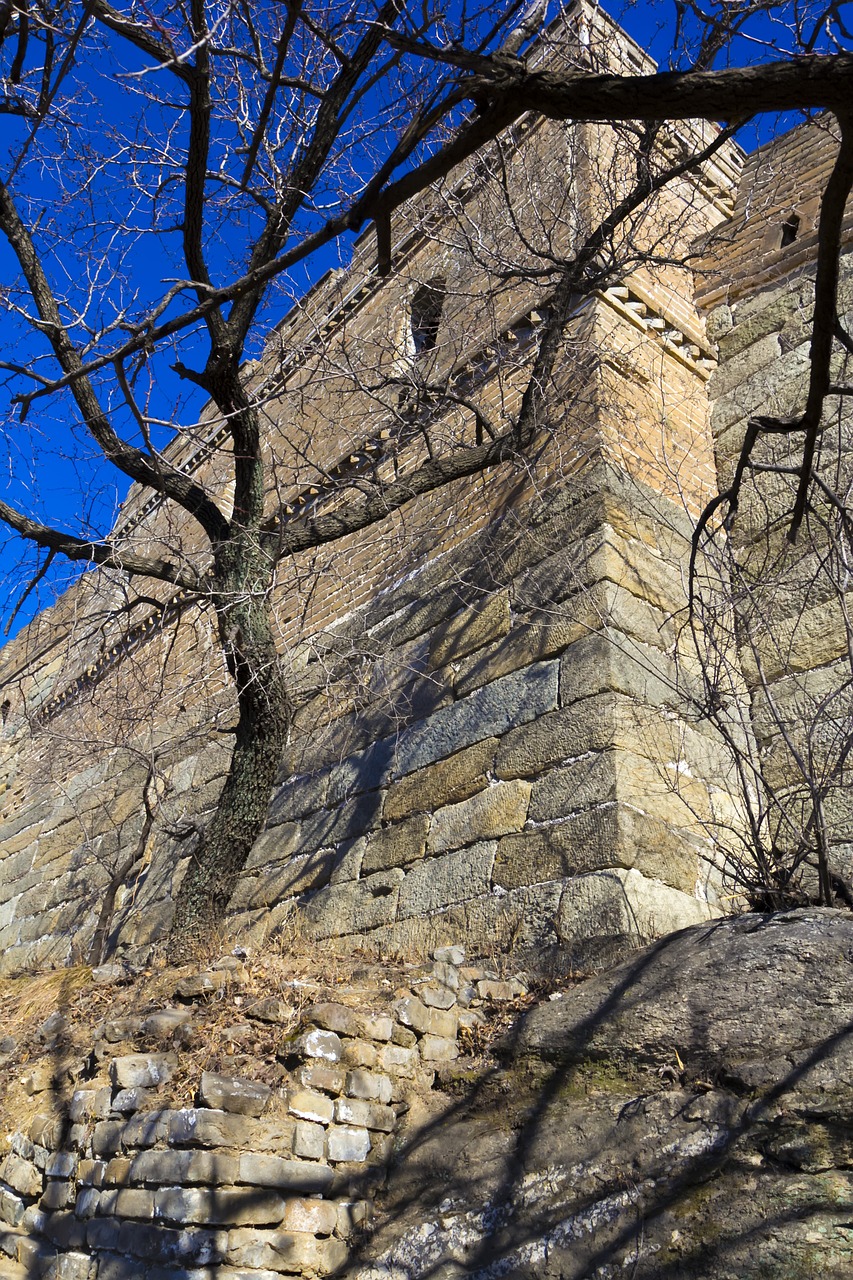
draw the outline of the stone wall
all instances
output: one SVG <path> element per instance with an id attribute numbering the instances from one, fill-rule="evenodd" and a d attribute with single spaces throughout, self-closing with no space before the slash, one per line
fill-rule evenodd
<path id="1" fill-rule="evenodd" d="M 849 752 L 853 741 L 850 650 L 848 532 L 830 494 L 848 502 L 853 472 L 850 399 L 828 397 L 816 469 L 823 491 L 813 488 L 812 501 L 795 544 L 787 538 L 798 478 L 789 471 L 800 464 L 802 435 L 759 439 L 753 458 L 765 470 L 748 474 L 729 544 L 732 552 L 729 607 L 739 615 L 739 663 L 751 691 L 751 721 L 756 739 L 749 766 L 761 784 L 754 811 L 761 817 L 765 844 L 779 855 L 782 867 L 793 867 L 804 893 L 815 893 L 815 853 L 821 842 L 832 849 L 833 869 L 849 882 L 852 870 Z M 708 334 L 717 342 L 720 363 L 708 386 L 721 486 L 731 481 L 750 418 L 755 414 L 796 415 L 804 408 L 810 358 L 818 211 L 816 195 L 827 179 L 837 146 L 831 117 L 803 126 L 749 159 L 730 228 L 705 259 L 698 297 L 707 311 Z M 853 209 L 846 217 L 838 313 L 849 331 L 853 320 Z M 850 383 L 850 360 L 838 346 L 831 377 L 838 384 Z"/>
<path id="2" fill-rule="evenodd" d="M 282 1275 L 327 1275 L 342 1268 L 370 1216 L 372 1195 L 381 1183 L 401 1121 L 415 1097 L 431 1088 L 436 1068 L 456 1060 L 460 1026 L 470 1029 L 481 1019 L 474 1005 L 515 997 L 524 987 L 466 964 L 462 947 L 436 952 L 435 962 L 409 991 L 402 989 L 371 1012 L 377 992 L 367 993 L 357 1006 L 329 1001 L 312 1006 L 279 1045 L 280 1071 L 277 1085 L 202 1071 L 194 1106 L 176 1106 L 175 1089 L 182 1070 L 181 1050 L 205 1031 L 205 1002 L 240 989 L 243 965 L 231 956 L 177 984 L 173 1002 L 142 1017 L 107 1018 L 98 1025 L 88 1060 L 70 1060 L 63 1039 L 66 1015 L 58 1009 L 40 1029 L 47 1053 L 19 1081 L 37 1111 L 26 1127 L 11 1134 L 0 1170 L 0 1255 L 3 1280 L 42 1276 L 55 1280 L 265 1280 Z M 244 1020 L 286 1030 L 293 1022 L 293 1006 L 270 997 L 244 1001 Z M 101 984 L 127 977 L 105 968 L 93 976 Z M 225 1030 L 238 1045 L 247 1021 Z M 73 1077 L 78 1084 L 65 1102 L 62 1083 Z"/>

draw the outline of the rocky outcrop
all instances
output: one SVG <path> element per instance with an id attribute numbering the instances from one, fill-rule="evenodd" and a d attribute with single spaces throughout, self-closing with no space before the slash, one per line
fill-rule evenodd
<path id="1" fill-rule="evenodd" d="M 829 910 L 803 910 L 775 916 L 749 916 L 685 930 L 644 950 L 616 969 L 539 1004 L 504 1043 L 501 1063 L 472 1090 L 435 1113 L 400 1156 L 382 1205 L 382 1223 L 352 1271 L 362 1280 L 501 1276 L 596 1280 L 625 1275 L 637 1280 L 806 1280 L 819 1275 L 853 1276 L 853 917 Z"/>

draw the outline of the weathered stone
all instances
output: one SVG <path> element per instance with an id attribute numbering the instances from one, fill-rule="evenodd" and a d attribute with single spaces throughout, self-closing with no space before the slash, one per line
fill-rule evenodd
<path id="1" fill-rule="evenodd" d="M 29 1136 L 32 1142 L 49 1150 L 56 1150 L 62 1144 L 65 1134 L 65 1125 L 61 1116 L 56 1114 L 47 1115 L 39 1113 L 30 1121 Z"/>
<path id="2" fill-rule="evenodd" d="M 367 1129 L 341 1125 L 333 1125 L 326 1133 L 326 1157 L 333 1162 L 361 1163 L 366 1160 L 370 1150 L 370 1137 Z"/>
<path id="3" fill-rule="evenodd" d="M 0 1186 L 0 1221 L 16 1227 L 22 1220 L 26 1206 L 24 1200 L 5 1187 Z"/>
<path id="4" fill-rule="evenodd" d="M 300 1119 L 326 1124 L 332 1121 L 334 1113 L 334 1106 L 332 1100 L 326 1095 L 307 1088 L 288 1090 L 288 1112 Z"/>
<path id="5" fill-rule="evenodd" d="M 160 1040 L 164 1040 L 174 1035 L 176 1031 L 191 1024 L 193 1014 L 188 1010 L 166 1008 L 160 1010 L 144 1019 L 141 1025 L 141 1034 Z"/>
<path id="6" fill-rule="evenodd" d="M 327 1190 L 333 1179 L 332 1171 L 326 1166 L 310 1164 L 281 1157 L 242 1153 L 239 1158 L 239 1181 L 256 1186 L 271 1187 L 296 1193 L 311 1194 L 321 1194 Z"/>
<path id="7" fill-rule="evenodd" d="M 157 1218 L 173 1222 L 218 1225 L 263 1225 L 281 1222 L 286 1204 L 281 1196 L 271 1191 L 260 1192 L 253 1187 L 220 1186 L 214 1189 L 192 1187 L 182 1188 L 162 1188 L 154 1192 L 155 1214 Z"/>
<path id="8" fill-rule="evenodd" d="M 341 1097 L 336 1100 L 334 1106 L 334 1118 L 336 1123 L 353 1125 L 372 1130 L 379 1130 L 385 1132 L 392 1132 L 396 1126 L 396 1113 L 389 1107 L 378 1103 L 356 1098 Z"/>
<path id="9" fill-rule="evenodd" d="M 269 1087 L 261 1082 L 218 1075 L 210 1072 L 203 1072 L 199 1088 L 199 1098 L 203 1105 L 214 1110 L 220 1110 L 244 1116 L 260 1116 L 269 1101 L 272 1091 Z"/>
<path id="10" fill-rule="evenodd" d="M 477 982 L 477 993 L 480 999 L 496 1002 L 512 1001 L 523 991 L 519 984 L 491 979 L 483 979 Z"/>
<path id="11" fill-rule="evenodd" d="M 274 1025 L 286 1025 L 293 1020 L 295 1012 L 293 1006 L 276 997 L 266 997 L 249 1004 L 245 1009 L 246 1016 L 255 1020 Z"/>
<path id="12" fill-rule="evenodd" d="M 488 770 L 492 767 L 499 739 L 492 737 L 479 742 L 445 759 L 409 774 L 391 786 L 386 795 L 383 808 L 383 818 L 394 822 L 415 813 L 428 813 L 440 807 L 463 800 L 483 789 L 488 783 Z"/>
<path id="13" fill-rule="evenodd" d="M 191 1150 L 145 1151 L 135 1156 L 130 1164 L 129 1177 L 130 1181 L 157 1184 L 172 1183 L 211 1184 L 233 1183 L 239 1181 L 239 1166 L 237 1157 L 216 1152 Z"/>
<path id="14" fill-rule="evenodd" d="M 364 1040 L 345 1040 L 343 1047 L 342 1060 L 346 1066 L 364 1067 L 370 1069 L 376 1065 L 379 1051 L 376 1045 Z"/>
<path id="15" fill-rule="evenodd" d="M 348 1072 L 346 1076 L 346 1092 L 349 1097 L 363 1099 L 367 1101 L 376 1101 L 385 1104 L 391 1102 L 392 1092 L 392 1086 L 390 1078 L 386 1075 L 357 1068 Z"/>
<path id="16" fill-rule="evenodd" d="M 103 1160 L 81 1159 L 78 1166 L 77 1179 L 79 1184 L 88 1185 L 99 1188 L 103 1185 L 107 1166 Z"/>
<path id="17" fill-rule="evenodd" d="M 463 964 L 465 959 L 465 948 L 459 945 L 443 947 L 436 948 L 433 954 L 433 958 L 436 964 L 457 967 Z"/>
<path id="18" fill-rule="evenodd" d="M 48 1062 L 41 1062 L 24 1071 L 19 1078 L 26 1093 L 30 1096 L 51 1090 L 55 1087 L 53 1063 Z"/>
<path id="19" fill-rule="evenodd" d="M 129 1016 L 121 1018 L 107 1020 L 104 1025 L 104 1038 L 110 1043 L 116 1043 L 126 1040 L 131 1040 L 139 1033 L 142 1019 Z"/>
<path id="20" fill-rule="evenodd" d="M 206 1147 L 224 1146 L 229 1147 L 239 1146 L 245 1142 L 249 1133 L 249 1141 L 253 1140 L 254 1129 L 249 1129 L 247 1120 L 241 1115 L 227 1113 L 223 1111 L 199 1108 L 186 1108 L 181 1110 L 164 1113 L 164 1119 L 169 1142 L 178 1145 L 192 1145 Z"/>
<path id="21" fill-rule="evenodd" d="M 361 1020 L 357 1011 L 343 1004 L 331 1002 L 311 1005 L 305 1013 L 306 1020 L 314 1023 L 322 1029 L 354 1037 L 361 1035 Z"/>
<path id="22" fill-rule="evenodd" d="M 321 1160 L 325 1150 L 325 1128 L 321 1125 L 304 1121 L 298 1121 L 295 1127 L 293 1139 L 293 1154 L 301 1158 L 311 1160 Z"/>
<path id="23" fill-rule="evenodd" d="M 459 1053 L 459 1049 L 455 1039 L 429 1034 L 425 1034 L 420 1042 L 419 1047 L 422 1058 L 426 1062 L 438 1062 L 455 1060 Z"/>
<path id="24" fill-rule="evenodd" d="M 45 1175 L 54 1178 L 71 1178 L 77 1173 L 78 1157 L 73 1151 L 56 1151 L 49 1155 L 44 1168 Z"/>
<path id="25" fill-rule="evenodd" d="M 484 841 L 467 848 L 426 860 L 410 871 L 400 889 L 397 915 L 399 919 L 415 916 L 422 918 L 453 904 L 491 892 L 491 875 L 497 845 L 494 841 Z"/>
<path id="26" fill-rule="evenodd" d="M 32 1198 L 41 1195 L 43 1187 L 43 1180 L 42 1173 L 30 1162 L 11 1152 L 6 1157 L 0 1168 L 0 1177 L 15 1191 L 23 1196 Z"/>
<path id="27" fill-rule="evenodd" d="M 149 1147 L 161 1141 L 166 1137 L 169 1127 L 169 1113 L 158 1111 L 146 1111 L 135 1114 L 124 1125 L 121 1131 L 121 1138 L 122 1144 L 126 1149 L 138 1147 Z"/>
<path id="28" fill-rule="evenodd" d="M 425 851 L 430 822 L 427 814 L 417 814 L 410 819 L 371 833 L 364 851 L 361 868 L 364 876 L 393 867 L 406 865 L 422 857 Z"/>
<path id="29" fill-rule="evenodd" d="M 153 1095 L 151 1090 L 136 1088 L 119 1090 L 112 1099 L 111 1110 L 122 1114 L 132 1114 L 147 1107 Z"/>
<path id="30" fill-rule="evenodd" d="M 75 1213 L 78 1218 L 91 1218 L 100 1211 L 101 1190 L 91 1186 L 85 1186 L 78 1193 L 75 1204 Z"/>
<path id="31" fill-rule="evenodd" d="M 228 1232 L 228 1258 L 230 1262 L 253 1269 L 245 1275 L 245 1280 L 265 1280 L 281 1274 L 311 1274 L 324 1275 L 336 1270 L 347 1261 L 348 1251 L 343 1241 L 333 1238 L 317 1239 L 314 1233 L 291 1230 L 279 1230 L 272 1232 L 254 1232 L 244 1230 Z M 223 1268 L 222 1280 L 244 1280 L 243 1276 Z M 257 1268 L 270 1268 L 259 1272 Z"/>
<path id="32" fill-rule="evenodd" d="M 480 603 L 462 610 L 446 622 L 439 625 L 433 633 L 430 646 L 430 664 L 433 668 L 441 666 L 450 661 L 458 660 L 505 635 L 509 630 L 511 622 L 508 595 L 502 592 Z"/>
<path id="33" fill-rule="evenodd" d="M 98 1089 L 78 1089 L 72 1094 L 68 1114 L 72 1123 L 77 1123 L 92 1119 L 105 1119 L 109 1114 L 111 1107 L 111 1089 L 106 1086 Z"/>
<path id="34" fill-rule="evenodd" d="M 110 1076 L 115 1087 L 122 1088 L 154 1088 L 169 1081 L 177 1068 L 178 1060 L 175 1052 L 127 1055 L 113 1059 L 110 1065 Z"/>
<path id="35" fill-rule="evenodd" d="M 382 1042 L 390 1040 L 393 1030 L 393 1020 L 386 1014 L 372 1014 L 366 1013 L 361 1015 L 361 1021 L 362 1035 L 370 1039 Z"/>
<path id="36" fill-rule="evenodd" d="M 311 1233 L 322 1236 L 329 1236 L 336 1230 L 338 1216 L 337 1206 L 333 1203 L 316 1199 L 292 1198 L 287 1201 L 282 1226 L 286 1231 Z"/>
<path id="37" fill-rule="evenodd" d="M 339 1067 L 327 1065 L 321 1061 L 315 1060 L 300 1067 L 296 1073 L 296 1080 L 307 1089 L 315 1090 L 319 1089 L 327 1093 L 336 1094 L 343 1092 L 346 1078 L 344 1070 Z"/>
<path id="38" fill-rule="evenodd" d="M 456 990 L 441 983 L 430 982 L 418 985 L 418 993 L 423 1003 L 428 1006 L 440 1009 L 450 1009 L 456 1002 Z"/>
<path id="39" fill-rule="evenodd" d="M 415 771 L 482 739 L 501 735 L 513 726 L 528 722 L 557 707 L 559 663 L 553 661 L 537 664 L 493 682 L 450 706 L 440 710 L 427 720 L 404 731 L 400 738 L 397 751 L 396 770 L 401 775 Z"/>
<path id="40" fill-rule="evenodd" d="M 335 1032 L 317 1029 L 306 1032 L 300 1036 L 294 1047 L 294 1051 L 306 1057 L 335 1063 L 341 1060 L 343 1047 L 340 1038 Z"/>
<path id="41" fill-rule="evenodd" d="M 563 893 L 557 925 L 561 938 L 567 945 L 597 938 L 624 937 L 637 944 L 698 922 L 711 920 L 717 912 L 708 904 L 659 882 L 648 879 L 635 869 L 611 868 L 570 880 Z"/>
<path id="42" fill-rule="evenodd" d="M 531 791 L 530 783 L 518 780 L 494 784 L 466 800 L 439 810 L 434 814 L 429 832 L 428 847 L 434 853 L 470 844 L 479 840 L 520 830 L 525 823 Z"/>
<path id="43" fill-rule="evenodd" d="M 379 1050 L 379 1059 L 382 1069 L 392 1075 L 409 1076 L 413 1075 L 419 1063 L 417 1049 L 393 1044 L 386 1044 Z"/>

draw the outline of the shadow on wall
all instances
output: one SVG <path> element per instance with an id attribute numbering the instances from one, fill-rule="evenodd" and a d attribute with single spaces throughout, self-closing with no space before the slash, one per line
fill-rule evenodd
<path id="1" fill-rule="evenodd" d="M 850 1113 L 853 1054 L 853 921 L 848 913 L 810 909 L 699 926 L 664 939 L 612 971 L 541 1001 L 502 1039 L 495 1064 L 483 1072 L 450 1050 L 455 1012 L 425 1002 L 454 978 L 456 954 L 438 960 L 431 983 L 398 1000 L 387 1019 L 334 1004 L 314 1007 L 315 1024 L 294 1040 L 294 1073 L 286 1085 L 287 1112 L 271 1115 L 267 1086 L 203 1075 L 197 1108 L 120 1112 L 134 1088 L 139 1102 L 170 1054 L 122 1055 L 112 1063 L 113 1085 L 75 1090 L 62 1121 L 16 1137 L 4 1168 L 3 1215 L 31 1200 L 0 1238 L 6 1254 L 15 1242 L 18 1258 L 8 1275 L 76 1280 L 98 1280 L 201 1280 L 233 1274 L 252 1276 L 331 1274 L 376 1278 L 550 1276 L 584 1280 L 625 1273 L 648 1280 L 787 1279 L 797 1275 L 848 1274 L 853 1265 Z M 375 1225 L 368 1227 L 369 1201 L 379 1186 Z M 146 1084 L 129 1083 L 134 1071 L 147 1071 Z M 30 1193 L 12 1188 L 31 1176 Z M 407 1132 L 397 1125 L 410 1106 Z M 371 1066 L 350 1065 L 359 1053 Z"/>

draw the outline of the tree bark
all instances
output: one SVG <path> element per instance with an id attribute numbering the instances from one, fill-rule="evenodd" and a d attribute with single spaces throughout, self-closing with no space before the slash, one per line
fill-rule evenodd
<path id="1" fill-rule="evenodd" d="M 176 898 L 171 934 L 173 955 L 186 954 L 213 936 L 222 921 L 239 876 L 254 843 L 265 824 L 270 799 L 290 723 L 291 703 L 274 642 L 269 601 L 271 566 L 268 558 L 244 537 L 223 546 L 214 600 L 220 640 L 237 694 L 239 714 L 231 763 L 215 814 L 202 835 Z"/>

